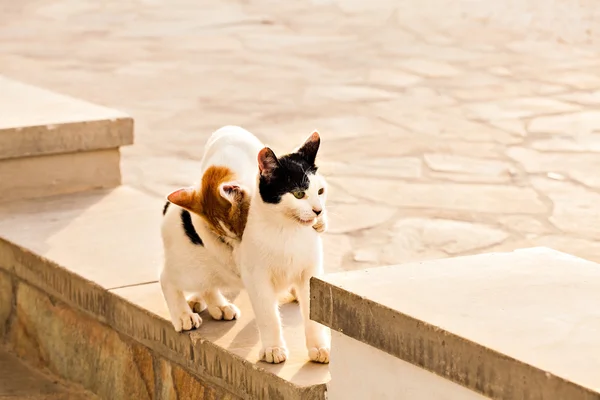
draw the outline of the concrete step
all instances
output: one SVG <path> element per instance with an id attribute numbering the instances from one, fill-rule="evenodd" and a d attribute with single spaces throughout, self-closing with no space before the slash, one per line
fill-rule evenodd
<path id="1" fill-rule="evenodd" d="M 115 187 L 121 183 L 119 147 L 133 143 L 133 120 L 123 113 L 28 85 L 0 76 L 0 201 L 37 197 L 82 191 L 89 189 Z"/>
<path id="2" fill-rule="evenodd" d="M 234 298 L 243 313 L 241 320 L 229 322 L 213 321 L 207 314 L 200 329 L 187 333 L 176 333 L 168 320 L 168 312 L 157 281 L 162 255 L 159 229 L 164 201 L 144 194 L 125 185 L 114 189 L 96 191 L 0 204 L 0 335 L 19 356 L 51 371 L 64 379 L 76 383 L 106 399 L 308 399 L 323 399 L 329 375 L 328 366 L 309 362 L 305 347 L 301 316 L 297 304 L 285 305 L 282 311 L 286 337 L 291 351 L 290 359 L 281 366 L 258 362 L 259 339 L 251 307 L 244 292 Z"/>
<path id="3" fill-rule="evenodd" d="M 24 400 L 92 400 L 97 398 L 95 395 L 67 382 L 63 382 L 60 378 L 34 368 L 4 348 L 0 347 L 0 400 L 13 400 L 17 399 Z"/>
<path id="4" fill-rule="evenodd" d="M 311 318 L 332 328 L 331 380 L 328 393 L 329 400 L 354 398 L 395 399 L 402 393 L 402 399 L 500 399 L 583 400 L 600 399 L 600 265 L 546 248 L 532 248 L 506 253 L 494 253 L 333 274 L 311 281 Z"/>

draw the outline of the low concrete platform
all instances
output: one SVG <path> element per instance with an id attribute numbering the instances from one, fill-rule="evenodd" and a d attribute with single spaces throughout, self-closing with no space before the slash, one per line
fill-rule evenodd
<path id="1" fill-rule="evenodd" d="M 530 248 L 507 253 L 494 253 L 332 274 L 311 281 L 311 318 L 356 341 L 434 373 L 493 399 L 600 399 L 600 265 L 546 248 Z M 333 372 L 336 359 L 332 354 L 332 386 L 337 379 Z"/>
<path id="2" fill-rule="evenodd" d="M 0 201 L 40 197 L 65 193 L 72 193 L 93 189 L 115 187 L 121 183 L 120 159 L 119 147 L 133 143 L 133 120 L 123 113 L 25 84 L 0 76 Z"/>
<path id="3" fill-rule="evenodd" d="M 0 75 L 0 159 L 16 158 L 115 148 L 133 143 L 133 119 L 124 113 L 13 80 Z"/>
<path id="4" fill-rule="evenodd" d="M 297 303 L 283 306 L 284 333 L 290 347 L 291 356 L 282 366 L 258 362 L 259 338 L 251 307 L 243 292 L 234 299 L 244 315 L 236 322 L 213 321 L 207 314 L 200 329 L 187 333 L 176 333 L 168 319 L 168 312 L 157 279 L 162 257 L 160 226 L 164 202 L 125 186 L 114 189 L 0 204 L 0 332 L 20 357 L 38 362 L 58 375 L 83 386 L 104 398 L 166 399 L 177 398 L 173 393 L 208 393 L 198 398 L 235 399 L 323 399 L 329 375 L 328 366 L 310 363 L 305 347 L 301 316 Z"/>

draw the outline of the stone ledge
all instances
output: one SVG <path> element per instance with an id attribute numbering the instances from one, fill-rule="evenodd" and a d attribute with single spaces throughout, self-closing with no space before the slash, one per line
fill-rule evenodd
<path id="1" fill-rule="evenodd" d="M 494 399 L 523 399 L 535 397 L 541 399 L 600 399 L 600 324 L 600 308 L 600 268 L 597 264 L 544 248 L 534 248 L 507 253 L 496 253 L 425 262 L 328 275 L 320 279 L 313 278 L 311 284 L 311 318 L 341 333 Z"/>
<path id="2" fill-rule="evenodd" d="M 0 160 L 0 202 L 50 196 L 59 194 L 74 193 L 94 189 L 112 188 L 121 184 L 120 158 L 120 152 L 118 148 L 63 154 L 55 154 L 40 156 Z"/>
<path id="3" fill-rule="evenodd" d="M 115 148 L 133 143 L 133 120 L 125 114 L 108 108 L 96 105 L 25 84 L 0 76 L 0 160 L 14 158 Z"/>
<path id="4" fill-rule="evenodd" d="M 167 318 L 168 314 L 156 278 L 162 257 L 159 230 L 163 200 L 147 196 L 133 189 L 122 186 L 115 189 L 0 204 L 0 270 L 10 277 L 10 287 L 27 287 L 65 305 L 91 320 L 109 327 L 113 331 L 128 338 L 137 346 L 141 346 L 155 356 L 180 366 L 203 382 L 231 393 L 237 398 L 286 399 L 323 399 L 329 375 L 327 366 L 310 363 L 306 354 L 301 318 L 297 305 L 284 305 L 282 313 L 291 356 L 284 365 L 271 365 L 257 362 L 259 344 L 257 331 L 249 302 L 243 292 L 234 300 L 244 313 L 241 319 L 233 322 L 213 321 L 206 314 L 201 328 L 190 333 L 176 334 Z M 0 310 L 0 328 L 11 325 L 15 301 L 4 301 L 6 283 L 0 284 Z M 1 310 L 7 304 L 11 304 L 11 310 Z M 12 337 L 9 328 L 9 332 L 4 332 L 5 337 Z"/>

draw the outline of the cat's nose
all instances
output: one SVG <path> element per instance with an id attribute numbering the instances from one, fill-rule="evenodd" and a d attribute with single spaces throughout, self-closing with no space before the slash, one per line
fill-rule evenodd
<path id="1" fill-rule="evenodd" d="M 322 212 L 322 210 L 313 209 L 313 211 L 318 217 Z"/>

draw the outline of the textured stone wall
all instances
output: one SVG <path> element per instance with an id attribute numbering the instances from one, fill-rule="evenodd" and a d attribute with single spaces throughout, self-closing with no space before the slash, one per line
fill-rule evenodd
<path id="1" fill-rule="evenodd" d="M 3 339 L 18 355 L 37 367 L 46 368 L 65 379 L 76 383 L 106 399 L 157 399 L 172 400 L 176 399 L 231 400 L 240 398 L 222 389 L 204 382 L 182 367 L 159 356 L 148 348 L 115 331 L 108 326 L 48 295 L 0 269 L 0 333 Z"/>

